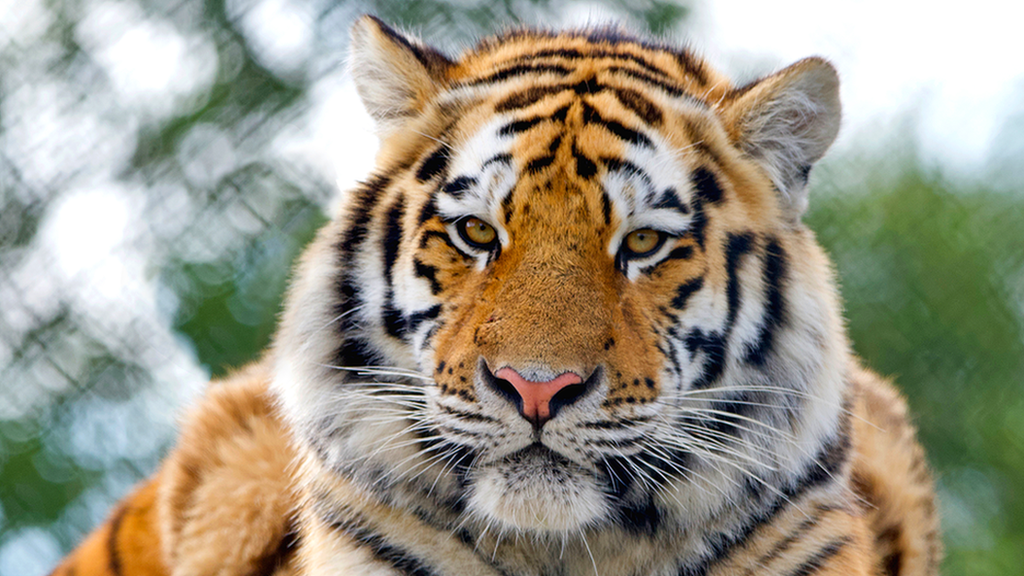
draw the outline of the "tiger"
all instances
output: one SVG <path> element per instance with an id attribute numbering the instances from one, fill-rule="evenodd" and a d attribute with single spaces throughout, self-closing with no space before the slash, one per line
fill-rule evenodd
<path id="1" fill-rule="evenodd" d="M 804 222 L 810 170 L 836 139 L 841 117 L 838 73 L 828 61 L 814 56 L 739 87 L 691 51 L 613 27 L 555 30 L 519 28 L 488 38 L 454 58 L 368 15 L 352 29 L 350 63 L 353 82 L 375 125 L 381 144 L 371 175 L 348 194 L 297 264 L 274 342 L 261 360 L 212 385 L 184 420 L 179 440 L 160 468 L 53 572 L 54 576 L 217 575 L 545 576 L 936 575 L 942 555 L 933 481 L 904 400 L 889 381 L 861 366 L 847 339 L 832 265 Z"/>

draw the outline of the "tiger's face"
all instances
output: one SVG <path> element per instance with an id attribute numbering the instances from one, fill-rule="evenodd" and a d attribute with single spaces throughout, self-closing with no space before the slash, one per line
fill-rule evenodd
<path id="1" fill-rule="evenodd" d="M 690 54 L 605 34 L 510 34 L 451 61 L 370 19 L 355 29 L 353 70 L 365 101 L 381 125 L 382 147 L 376 175 L 352 196 L 302 267 L 278 343 L 277 393 L 294 425 L 326 468 L 389 493 L 392 498 L 481 526 L 560 535 L 609 524 L 646 531 L 666 515 L 702 517 L 716 514 L 741 495 L 778 484 L 815 456 L 801 449 L 831 432 L 837 419 L 840 383 L 828 376 L 845 352 L 826 261 L 799 222 L 808 170 L 834 138 L 838 120 L 835 74 L 823 60 L 808 60 L 739 90 Z"/>

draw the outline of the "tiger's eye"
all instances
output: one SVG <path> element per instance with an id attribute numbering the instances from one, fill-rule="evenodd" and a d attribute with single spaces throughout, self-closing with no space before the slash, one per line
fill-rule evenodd
<path id="1" fill-rule="evenodd" d="M 471 217 L 464 220 L 461 224 L 461 232 L 467 242 L 479 248 L 490 248 L 497 238 L 497 234 L 494 227 L 475 217 Z"/>
<path id="2" fill-rule="evenodd" d="M 646 255 L 660 246 L 661 242 L 661 233 L 651 229 L 641 229 L 631 232 L 625 239 L 625 248 L 634 255 Z"/>

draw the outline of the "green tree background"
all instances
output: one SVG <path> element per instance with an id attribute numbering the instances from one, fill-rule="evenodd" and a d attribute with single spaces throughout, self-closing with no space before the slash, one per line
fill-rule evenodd
<path id="1" fill-rule="evenodd" d="M 270 339 L 291 262 L 325 218 L 335 187 L 301 158 L 281 153 L 275 145 L 280 134 L 301 128 L 327 79 L 340 77 L 349 24 L 358 13 L 373 12 L 454 51 L 500 24 L 549 22 L 571 1 L 336 1 L 277 2 L 312 23 L 314 49 L 282 58 L 246 17 L 259 2 L 203 0 L 111 2 L 98 0 L 26 1 L 23 11 L 0 19 L 0 357 L 0 575 L 42 574 L 100 520 L 123 493 L 154 469 L 172 441 L 179 406 L 197 393 L 205 379 L 252 360 Z M 870 367 L 896 377 L 911 405 L 937 476 L 947 546 L 946 574 L 1011 574 L 1024 564 L 1024 402 L 1020 393 L 1024 364 L 1024 199 L 1018 191 L 1019 156 L 995 154 L 983 177 L 966 184 L 924 167 L 906 142 L 886 142 L 855 154 L 829 158 L 816 172 L 809 222 L 836 262 L 855 348 Z M 193 59 L 181 79 L 188 90 L 136 94 L 127 104 L 103 36 L 125 38 L 140 28 Z M 107 200 L 100 190 L 117 190 L 113 206 L 125 206 L 125 234 L 105 261 L 52 253 L 66 222 L 85 220 Z M 673 2 L 606 0 L 604 6 L 635 28 L 655 34 L 675 33 L 685 24 L 690 10 Z M 144 281 L 112 291 L 94 283 L 112 262 Z M 1024 133 L 1022 117 L 1005 119 L 1005 149 Z"/>

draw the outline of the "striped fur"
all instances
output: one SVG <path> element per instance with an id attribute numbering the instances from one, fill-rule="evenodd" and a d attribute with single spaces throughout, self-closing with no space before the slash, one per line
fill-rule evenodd
<path id="1" fill-rule="evenodd" d="M 638 40 L 614 30 L 553 33 L 523 30 L 492 38 L 454 60 L 365 17 L 353 29 L 352 71 L 366 106 L 378 123 L 382 146 L 373 175 L 346 196 L 341 211 L 309 248 L 298 268 L 275 345 L 265 361 L 213 390 L 150 488 L 129 499 L 122 511 L 150 504 L 152 519 L 137 541 L 160 541 L 164 573 L 466 575 L 935 574 L 940 554 L 931 480 L 902 401 L 889 384 L 858 367 L 848 348 L 829 262 L 801 221 L 809 170 L 837 135 L 840 114 L 836 73 L 823 59 L 808 59 L 742 88 L 738 88 L 689 52 Z M 579 378 L 551 399 L 549 421 L 530 421 L 512 384 L 494 375 L 506 367 L 535 382 L 570 373 Z M 117 516 L 59 570 L 84 574 L 93 540 L 131 542 Z M 491 244 L 474 243 L 462 227 L 469 217 L 484 222 L 494 233 Z M 636 230 L 651 230 L 658 242 L 641 255 L 630 251 L 627 237 Z M 110 544 L 105 573 L 134 574 L 113 562 L 126 548 Z"/>

